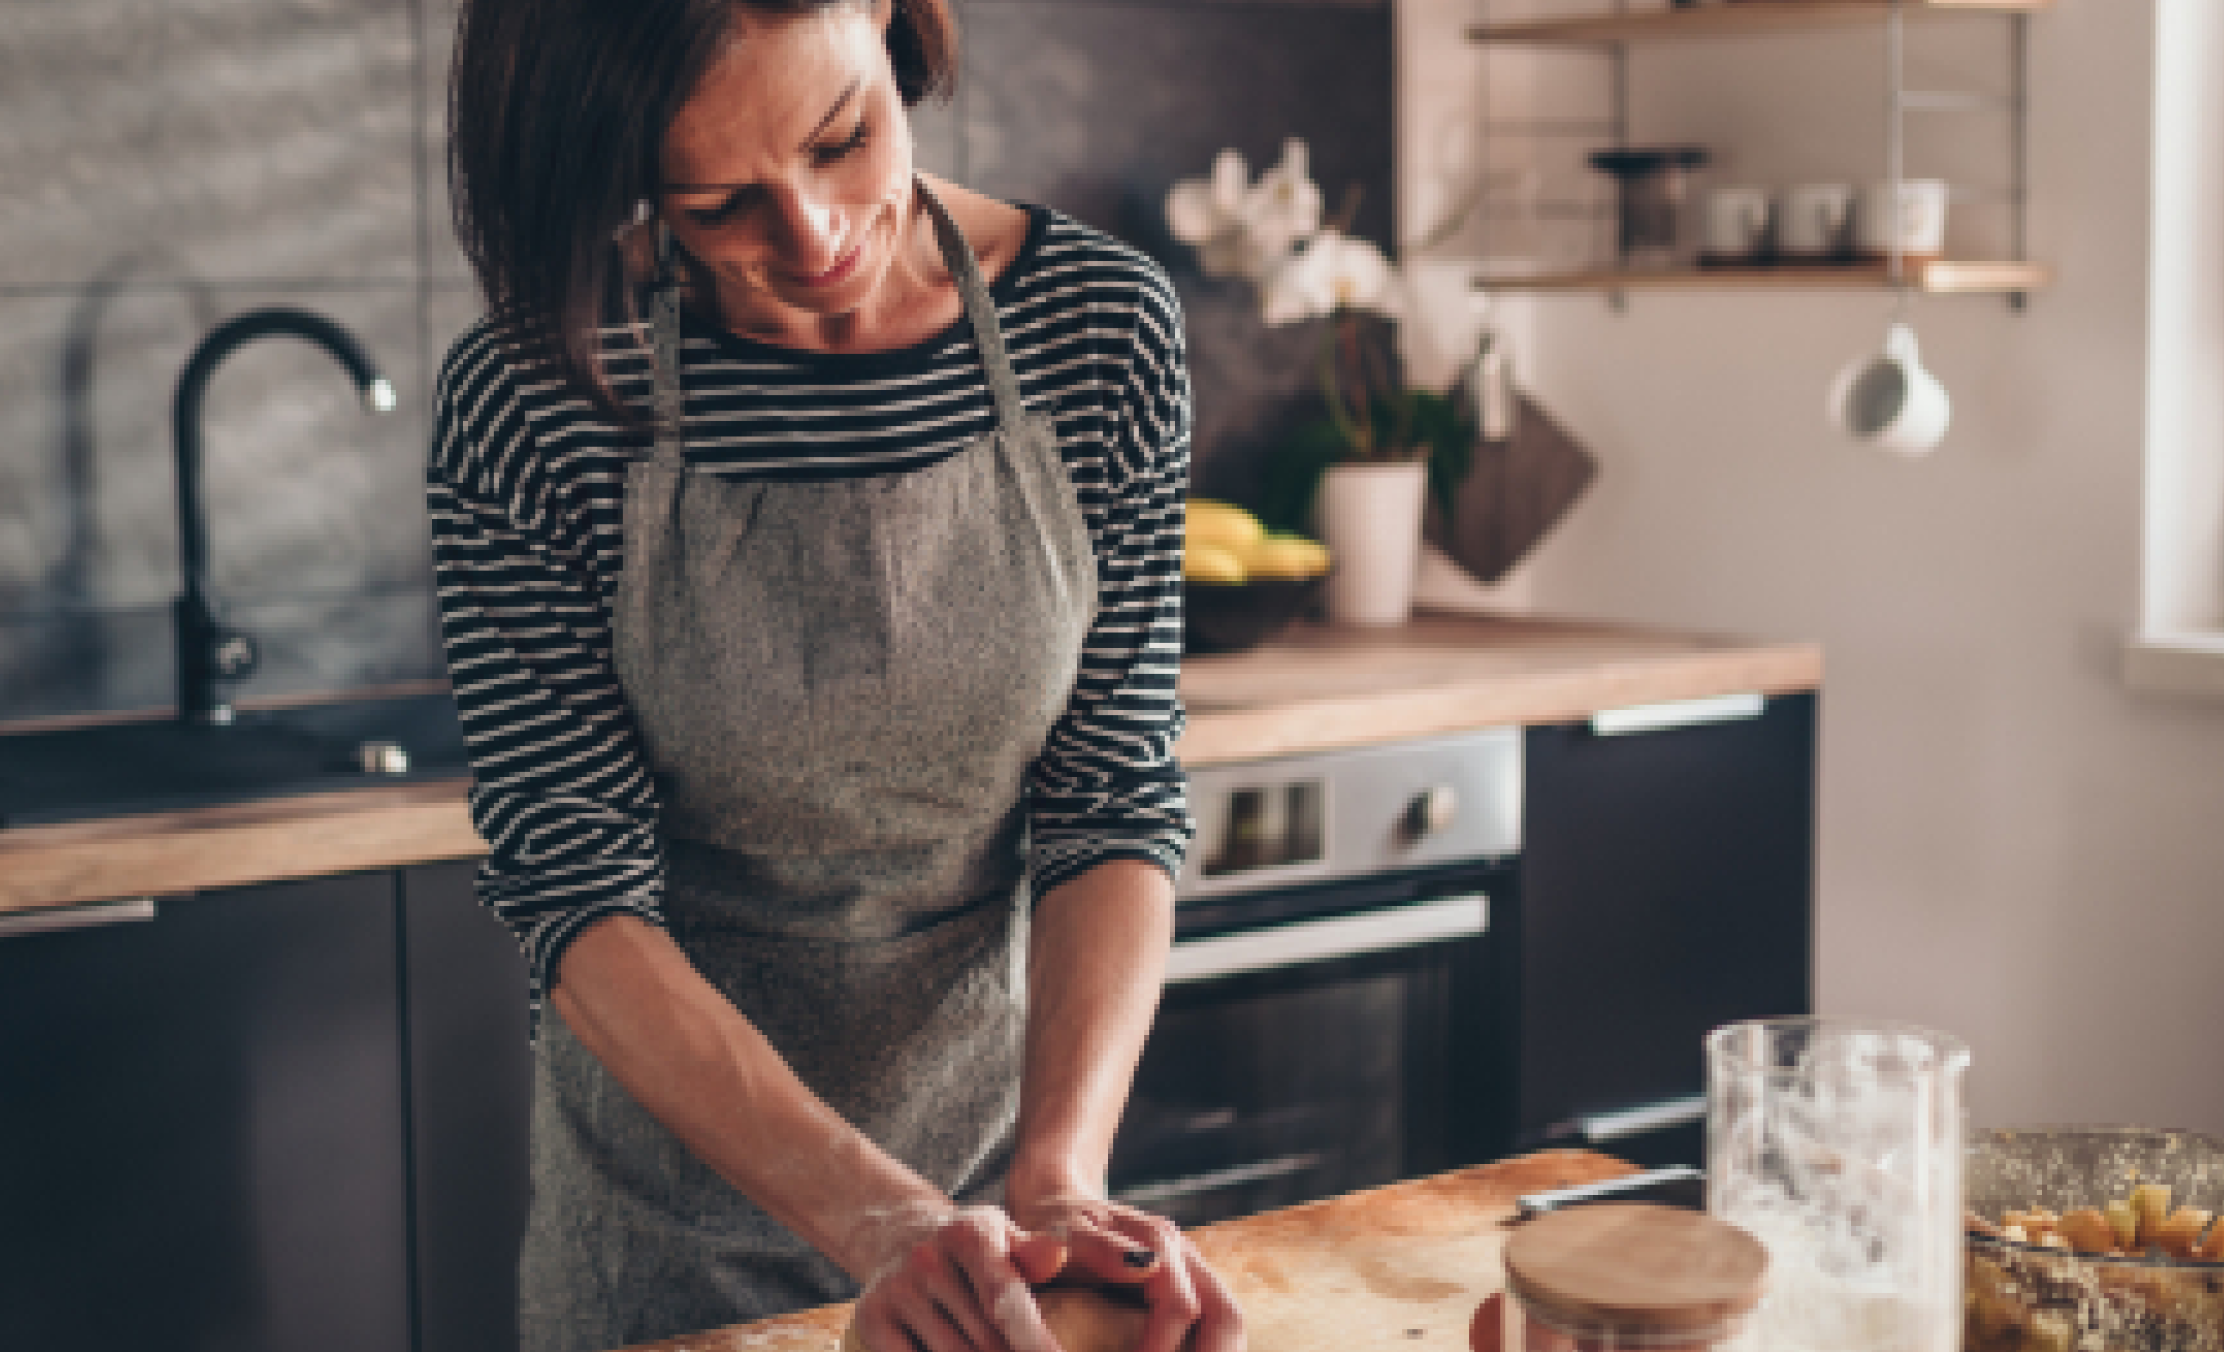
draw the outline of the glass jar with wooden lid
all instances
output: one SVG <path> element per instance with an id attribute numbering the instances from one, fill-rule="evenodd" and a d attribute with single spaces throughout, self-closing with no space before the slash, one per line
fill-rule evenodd
<path id="1" fill-rule="evenodd" d="M 1768 1257 L 1760 1242 L 1741 1228 L 1696 1210 L 1642 1203 L 1600 1203 L 1546 1213 L 1521 1224 L 1505 1247 L 1506 1290 L 1501 1337 L 1502 1352 L 1616 1352 L 1643 1348 L 1651 1352 L 1698 1352 L 1723 1346 L 1738 1335 L 1763 1292 Z"/>

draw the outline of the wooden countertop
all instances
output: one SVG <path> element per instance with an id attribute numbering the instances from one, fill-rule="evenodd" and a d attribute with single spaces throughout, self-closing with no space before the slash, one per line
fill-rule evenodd
<path id="1" fill-rule="evenodd" d="M 1820 648 L 1808 643 L 1765 643 L 1592 623 L 1515 617 L 1423 616 L 1405 627 L 1378 631 L 1302 624 L 1274 643 L 1240 654 L 1188 658 L 1181 688 L 1191 718 L 1179 752 L 1190 766 L 1248 760 L 1486 727 L 1574 720 L 1606 709 L 1748 691 L 1774 695 L 1818 688 L 1823 674 Z M 484 850 L 464 810 L 465 780 L 294 797 L 162 815 L 122 817 L 0 831 L 0 913 L 467 858 Z"/>
<path id="2" fill-rule="evenodd" d="M 1766 695 L 1817 689 L 1822 679 L 1822 650 L 1811 643 L 1767 643 L 1613 625 L 1522 617 L 1422 616 L 1406 626 L 1383 631 L 1301 624 L 1274 643 L 1245 653 L 1185 659 L 1181 687 L 1191 723 L 1179 749 L 1187 765 L 1255 759 L 1495 726 L 1547 723 L 1587 718 L 1601 710 L 1751 691 Z"/>
<path id="3" fill-rule="evenodd" d="M 1479 1303 L 1502 1285 L 1501 1252 L 1518 1195 L 1631 1173 L 1628 1164 L 1587 1151 L 1550 1151 L 1225 1222 L 1191 1232 L 1200 1250 L 1226 1282 L 1244 1314 L 1250 1352 L 1469 1352 L 1469 1323 Z M 851 1313 L 846 1303 L 638 1346 L 629 1352 L 835 1352 Z"/>

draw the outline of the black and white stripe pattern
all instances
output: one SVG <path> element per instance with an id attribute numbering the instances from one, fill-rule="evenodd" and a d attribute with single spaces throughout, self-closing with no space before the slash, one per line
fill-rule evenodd
<path id="1" fill-rule="evenodd" d="M 622 570 L 624 467 L 646 449 L 646 436 L 619 429 L 514 347 L 499 324 L 483 319 L 456 342 L 442 367 L 428 485 L 444 643 L 476 776 L 471 811 L 492 850 L 480 872 L 480 895 L 521 937 L 538 1001 L 567 942 L 595 918 L 622 911 L 659 923 L 663 876 L 656 795 L 613 672 L 608 603 Z M 1029 409 L 1049 413 L 1096 548 L 1101 594 L 1074 691 L 1030 776 L 1031 880 L 1038 896 L 1100 861 L 1127 856 L 1177 872 L 1192 829 L 1175 745 L 1184 723 L 1176 688 L 1181 635 L 1179 566 L 1189 453 L 1189 385 L 1178 300 L 1162 271 L 1136 251 L 1061 214 L 1035 206 L 1024 250 L 992 287 L 1015 371 Z M 690 325 L 685 342 L 687 445 L 691 464 L 733 478 L 802 478 L 899 473 L 933 463 L 994 426 L 996 413 L 970 328 L 964 321 L 915 349 L 865 354 L 800 354 Z M 614 327 L 603 340 L 615 386 L 629 406 L 647 408 L 649 378 L 642 335 Z"/>

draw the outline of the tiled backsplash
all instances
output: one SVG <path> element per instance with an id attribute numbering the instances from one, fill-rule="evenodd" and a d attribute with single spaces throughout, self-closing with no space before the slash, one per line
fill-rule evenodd
<path id="1" fill-rule="evenodd" d="M 445 0 L 0 0 L 0 397 L 0 721 L 159 707 L 171 699 L 169 600 L 177 589 L 170 402 L 185 355 L 212 324 L 241 310 L 282 303 L 328 314 L 361 335 L 402 395 L 395 415 L 366 416 L 341 372 L 322 351 L 283 337 L 244 348 L 223 366 L 208 394 L 205 478 L 214 586 L 235 620 L 262 640 L 263 663 L 241 698 L 338 691 L 439 675 L 420 487 L 431 378 L 445 345 L 477 312 L 476 294 L 449 232 L 441 151 L 452 4 Z M 954 104 L 916 115 L 922 165 L 1006 198 L 1047 203 L 1146 248 L 1174 272 L 1187 308 L 1197 402 L 1197 478 L 1201 492 L 1242 493 L 1274 431 L 1308 395 L 1314 334 L 1262 328 L 1242 287 L 1201 276 L 1158 219 L 1165 189 L 1232 144 L 1261 167 L 1290 135 L 1306 137 L 1331 204 L 1360 187 L 1359 232 L 1385 242 L 1392 208 L 1392 18 L 1389 0 L 962 0 L 965 78 Z"/>

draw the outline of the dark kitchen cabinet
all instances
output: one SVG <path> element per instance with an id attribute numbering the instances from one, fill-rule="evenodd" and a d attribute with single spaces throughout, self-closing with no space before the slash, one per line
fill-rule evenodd
<path id="1" fill-rule="evenodd" d="M 400 876 L 406 959 L 406 996 L 418 1329 L 416 1352 L 475 1352 L 516 1346 L 517 1250 L 527 1203 L 527 1107 L 530 1076 L 527 981 L 522 955 L 513 937 L 474 897 L 470 862 L 410 868 Z"/>
<path id="2" fill-rule="evenodd" d="M 0 937 L 0 1348 L 251 1352 L 395 1352 L 409 1346 L 408 1214 L 396 898 L 390 875 L 364 874 L 160 900 L 151 919 Z"/>
<path id="3" fill-rule="evenodd" d="M 1643 1163 L 1703 1162 L 1703 1123 L 1687 1118 L 1680 1125 L 1617 1137 L 1585 1136 L 1605 1115 L 1684 1102 L 1704 1093 L 1702 1037 L 1722 1022 L 1811 1012 L 1817 697 L 1810 693 L 1770 698 L 1755 716 L 1607 736 L 1586 723 L 1532 727 L 1525 735 L 1525 817 L 1518 897 L 1495 917 L 1502 1017 L 1513 1031 L 1505 1077 L 1515 1092 L 1501 1138 L 1508 1149 L 1586 1142 Z"/>

